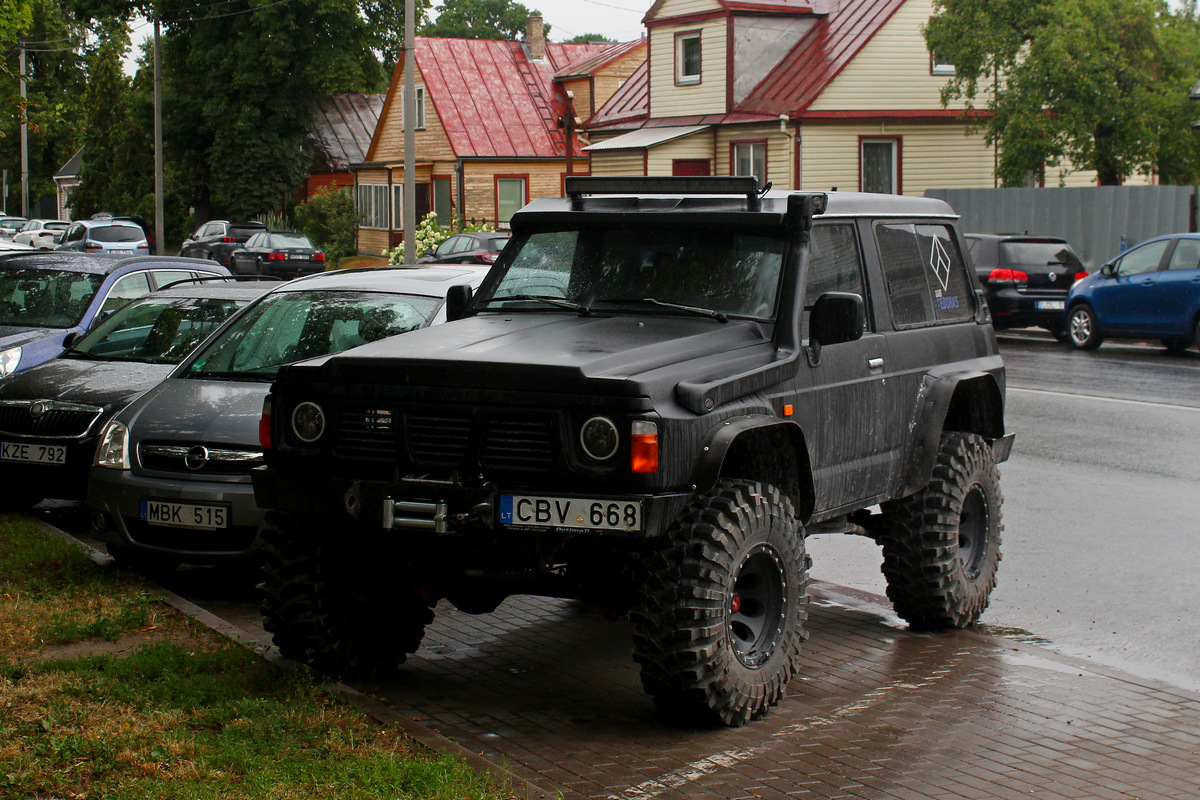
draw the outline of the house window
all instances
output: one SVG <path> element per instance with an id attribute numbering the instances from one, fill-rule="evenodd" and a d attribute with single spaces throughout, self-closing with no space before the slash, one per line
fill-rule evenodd
<path id="1" fill-rule="evenodd" d="M 389 200 L 388 184 L 358 184 L 355 191 L 356 205 L 358 210 L 360 227 L 381 229 L 386 230 L 388 226 L 389 214 Z"/>
<path id="2" fill-rule="evenodd" d="M 414 88 L 415 102 L 414 102 L 416 122 L 415 129 L 420 130 L 426 128 L 425 91 L 424 85 L 416 85 Z M 402 101 L 401 108 L 401 129 L 404 130 L 404 105 Z"/>
<path id="3" fill-rule="evenodd" d="M 743 142 L 732 144 L 732 174 L 738 176 L 754 176 L 761 187 L 766 182 L 766 142 Z"/>
<path id="4" fill-rule="evenodd" d="M 700 84 L 701 80 L 701 37 L 699 32 L 688 32 L 676 35 L 675 41 L 676 49 L 676 85 Z"/>
<path id="5" fill-rule="evenodd" d="M 451 227 L 452 219 L 451 182 L 450 178 L 433 178 L 433 209 L 437 215 L 437 220 L 440 227 L 447 228 Z"/>
<path id="6" fill-rule="evenodd" d="M 930 53 L 931 63 L 931 74 L 937 76 L 952 76 L 956 75 L 956 69 L 955 65 L 942 56 L 936 53 Z"/>
<path id="7" fill-rule="evenodd" d="M 392 230 L 404 230 L 404 187 L 403 183 L 392 184 L 391 225 Z"/>
<path id="8" fill-rule="evenodd" d="M 526 203 L 527 191 L 527 179 L 523 177 L 496 177 L 496 194 L 497 222 L 507 224 L 512 216 L 517 211 Z"/>
<path id="9" fill-rule="evenodd" d="M 899 194 L 899 184 L 898 161 L 899 139 L 869 139 L 865 138 L 860 140 L 861 169 L 860 174 L 860 190 L 864 192 L 891 194 Z"/>

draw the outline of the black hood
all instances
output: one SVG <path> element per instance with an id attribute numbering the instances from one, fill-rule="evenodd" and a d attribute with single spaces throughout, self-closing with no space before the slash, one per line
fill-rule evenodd
<path id="1" fill-rule="evenodd" d="M 122 407 L 166 377 L 175 366 L 170 364 L 152 364 L 137 362 L 101 362 L 66 357 L 52 360 L 11 376 L 0 382 L 0 400 L 52 400 L 104 407 Z"/>
<path id="2" fill-rule="evenodd" d="M 280 379 L 384 384 L 394 386 L 501 387 L 542 391 L 587 392 L 606 395 L 656 396 L 671 392 L 679 382 L 704 383 L 717 381 L 770 363 L 776 356 L 768 329 L 760 323 L 686 316 L 623 315 L 619 316 L 582 316 L 552 312 L 524 312 L 504 314 L 485 314 L 413 332 L 331 356 L 283 368 Z"/>

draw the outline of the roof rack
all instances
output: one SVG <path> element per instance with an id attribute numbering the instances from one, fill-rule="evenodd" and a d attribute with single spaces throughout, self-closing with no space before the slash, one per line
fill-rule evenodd
<path id="1" fill-rule="evenodd" d="M 573 209 L 581 209 L 581 196 L 602 194 L 727 195 L 742 195 L 746 197 L 749 210 L 757 210 L 759 206 L 759 190 L 756 177 L 750 176 L 669 176 L 656 177 L 624 176 L 613 177 L 569 176 L 565 178 L 565 193 L 570 198 Z"/>

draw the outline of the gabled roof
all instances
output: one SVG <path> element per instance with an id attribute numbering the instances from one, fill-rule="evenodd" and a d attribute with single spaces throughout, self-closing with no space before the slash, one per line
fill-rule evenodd
<path id="1" fill-rule="evenodd" d="M 573 63 L 555 75 L 556 80 L 591 75 L 639 47 L 644 48 L 648 45 L 645 37 L 627 42 L 607 45 L 606 49 L 594 56 Z"/>
<path id="2" fill-rule="evenodd" d="M 544 60 L 532 62 L 521 43 L 512 41 L 419 37 L 415 38 L 415 58 L 427 96 L 434 107 L 457 158 L 543 157 L 565 157 L 565 137 L 557 122 L 565 113 L 564 99 L 552 84 L 555 75 L 602 54 L 611 44 L 580 44 L 546 43 Z M 401 68 L 397 70 L 387 102 L 399 104 Z"/>
<path id="3" fill-rule="evenodd" d="M 842 0 L 825 13 L 818 11 L 814 25 L 729 115 L 665 119 L 661 124 L 674 125 L 745 121 L 787 114 L 799 118 L 903 4 L 906 0 Z M 648 68 L 645 63 L 586 124 L 588 130 L 632 128 L 642 124 L 650 125 Z M 767 8 L 792 11 L 815 5 L 808 0 L 745 0 L 719 0 L 721 7 L 730 13 Z M 646 16 L 657 10 L 658 2 Z"/>
<path id="4" fill-rule="evenodd" d="M 82 146 L 72 156 L 68 161 L 53 177 L 57 180 L 66 180 L 78 177 L 81 169 L 82 159 Z"/>
<path id="5" fill-rule="evenodd" d="M 314 172 L 336 172 L 346 170 L 350 164 L 362 162 L 370 145 L 385 99 L 384 94 L 334 94 L 319 96 L 314 103 L 313 125 L 306 144 L 314 152 Z"/>
<path id="6" fill-rule="evenodd" d="M 722 11 L 743 12 L 750 12 L 766 14 L 825 13 L 831 4 L 828 0 L 717 0 L 717 4 Z M 652 18 L 658 11 L 664 0 L 656 0 L 643 17 L 644 23 Z"/>

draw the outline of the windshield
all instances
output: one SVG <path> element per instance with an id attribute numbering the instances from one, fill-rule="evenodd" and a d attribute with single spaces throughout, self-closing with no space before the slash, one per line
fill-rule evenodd
<path id="1" fill-rule="evenodd" d="M 144 232 L 139 228 L 123 226 L 102 226 L 89 229 L 89 238 L 95 241 L 115 243 L 140 241 L 145 238 Z"/>
<path id="2" fill-rule="evenodd" d="M 617 308 L 663 313 L 702 309 L 734 316 L 767 319 L 773 317 L 787 243 L 784 239 L 732 231 L 684 229 L 633 230 L 613 228 L 539 233 L 513 238 L 506 251 L 513 253 L 494 291 L 482 293 L 476 307 L 531 310 L 554 310 L 560 307 L 528 298 L 533 297 L 553 298 L 577 305 L 580 310 L 611 311 Z"/>
<path id="3" fill-rule="evenodd" d="M 283 364 L 337 352 L 424 326 L 440 305 L 441 297 L 364 292 L 332 291 L 284 292 L 268 296 L 244 314 L 205 349 L 187 369 L 187 375 L 195 377 L 243 377 L 270 380 Z"/>
<path id="4" fill-rule="evenodd" d="M 133 303 L 119 310 L 74 345 L 68 353 L 74 356 L 88 356 L 95 359 L 170 364 L 177 364 L 185 357 L 236 310 L 246 305 L 249 300 L 224 298 L 154 298 Z"/>
<path id="5" fill-rule="evenodd" d="M 105 278 L 101 274 L 45 269 L 0 269 L 0 325 L 68 328 L 78 324 Z"/>

